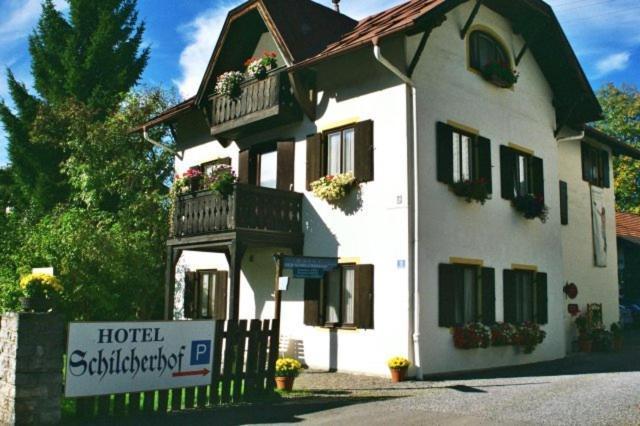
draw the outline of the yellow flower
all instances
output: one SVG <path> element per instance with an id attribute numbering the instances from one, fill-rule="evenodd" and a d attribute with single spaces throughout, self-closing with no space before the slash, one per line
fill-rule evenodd
<path id="1" fill-rule="evenodd" d="M 407 359 L 403 357 L 394 357 L 390 359 L 389 359 L 387 363 L 389 368 L 393 369 L 397 369 L 409 367 L 411 362 Z"/>
<path id="2" fill-rule="evenodd" d="M 299 373 L 299 371 L 302 367 L 301 363 L 297 360 L 290 358 L 281 358 L 276 361 L 276 377 L 296 377 Z"/>
<path id="3" fill-rule="evenodd" d="M 27 290 L 30 287 L 35 286 L 48 287 L 53 290 L 58 292 L 62 292 L 63 288 L 61 282 L 54 276 L 42 273 L 33 273 L 23 276 L 20 280 L 20 286 L 23 290 Z"/>

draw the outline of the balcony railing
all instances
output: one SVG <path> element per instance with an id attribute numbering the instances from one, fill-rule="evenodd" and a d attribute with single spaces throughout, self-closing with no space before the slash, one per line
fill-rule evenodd
<path id="1" fill-rule="evenodd" d="M 289 233 L 302 233 L 302 194 L 242 184 L 236 184 L 233 193 L 226 198 L 210 191 L 200 191 L 192 194 L 180 195 L 176 201 L 172 230 L 172 237 L 178 238 L 182 237 L 202 235 L 239 230 L 259 230 Z"/>
<path id="2" fill-rule="evenodd" d="M 238 99 L 232 99 L 224 95 L 214 95 L 210 97 L 211 131 L 212 135 L 223 138 L 236 138 L 244 136 L 251 132 L 300 120 L 302 116 L 291 90 L 291 86 L 286 71 L 276 71 L 263 80 L 254 79 L 241 84 L 242 92 Z"/>

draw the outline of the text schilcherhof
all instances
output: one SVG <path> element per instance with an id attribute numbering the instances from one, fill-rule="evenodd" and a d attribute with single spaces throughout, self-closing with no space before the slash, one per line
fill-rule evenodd
<path id="1" fill-rule="evenodd" d="M 105 376 L 122 375 L 130 375 L 133 379 L 140 373 L 154 373 L 161 377 L 167 372 L 182 371 L 183 362 L 185 355 L 186 347 L 182 345 L 172 350 L 166 350 L 163 344 L 165 340 L 161 334 L 159 328 L 118 328 L 114 329 L 98 329 L 97 345 L 109 345 L 109 349 L 99 349 L 93 354 L 81 349 L 75 349 L 70 353 L 68 366 L 70 374 L 77 377 L 86 375 L 93 376 L 99 376 L 101 381 Z M 118 347 L 114 348 L 113 344 L 126 346 L 126 348 Z M 140 349 L 136 344 L 143 345 Z"/>

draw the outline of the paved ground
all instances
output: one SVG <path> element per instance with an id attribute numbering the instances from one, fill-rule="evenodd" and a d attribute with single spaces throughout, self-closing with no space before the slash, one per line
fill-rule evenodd
<path id="1" fill-rule="evenodd" d="M 388 379 L 333 373 L 309 372 L 302 375 L 296 380 L 296 389 L 306 389 L 304 393 L 272 405 L 251 405 L 219 408 L 212 410 L 177 414 L 165 419 L 143 422 L 139 419 L 131 424 L 211 424 L 220 425 L 275 424 L 304 422 L 321 425 L 459 425 L 525 425 L 529 424 L 596 425 L 640 425 L 640 332 L 627 336 L 626 349 L 620 353 L 598 354 L 580 354 L 558 361 L 452 377 L 438 381 L 406 382 L 392 385 Z"/>

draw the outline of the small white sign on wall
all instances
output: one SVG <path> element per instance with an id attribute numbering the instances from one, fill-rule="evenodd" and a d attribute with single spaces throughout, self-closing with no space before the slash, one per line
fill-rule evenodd
<path id="1" fill-rule="evenodd" d="M 212 356 L 214 341 L 214 321 L 165 321 L 163 322 L 72 322 L 69 326 L 66 366 L 65 397 L 92 396 L 208 385 L 211 381 Z"/>
<path id="2" fill-rule="evenodd" d="M 287 291 L 289 283 L 289 277 L 285 276 L 283 277 L 279 277 L 278 281 L 279 287 L 278 289 L 282 291 Z"/>
<path id="3" fill-rule="evenodd" d="M 54 268 L 52 267 L 44 267 L 40 268 L 32 268 L 32 274 L 44 274 L 52 276 L 54 276 Z"/>

